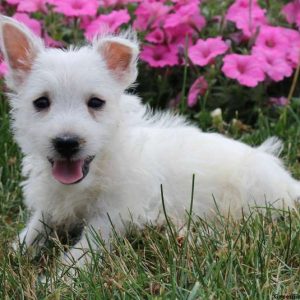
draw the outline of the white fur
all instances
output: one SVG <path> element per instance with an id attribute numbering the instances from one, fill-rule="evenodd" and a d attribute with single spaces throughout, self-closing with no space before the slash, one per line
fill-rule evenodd
<path id="1" fill-rule="evenodd" d="M 112 39 L 131 47 L 135 57 L 130 64 L 128 73 L 131 77 L 130 84 L 135 80 L 136 66 L 137 44 L 122 37 L 106 37 L 94 42 L 94 46 L 87 46 L 64 51 L 55 49 L 40 49 L 31 71 L 27 75 L 23 84 L 16 86 L 12 80 L 11 73 L 8 77 L 12 90 L 11 98 L 13 126 L 15 137 L 24 154 L 23 171 L 27 178 L 23 185 L 26 206 L 32 211 L 32 217 L 20 237 L 28 246 L 32 244 L 38 233 L 45 231 L 41 219 L 52 227 L 70 227 L 83 220 L 100 233 L 104 239 L 108 241 L 111 231 L 111 225 L 108 219 L 108 214 L 116 228 L 122 234 L 126 221 L 132 220 L 141 227 L 146 222 L 154 223 L 163 221 L 160 185 L 163 185 L 164 194 L 167 212 L 174 222 L 180 225 L 185 223 L 185 211 L 190 205 L 192 182 L 192 175 L 195 174 L 194 213 L 200 216 L 211 216 L 216 211 L 215 200 L 220 211 L 238 217 L 242 208 L 247 211 L 250 206 L 263 206 L 268 202 L 277 207 L 294 207 L 294 202 L 300 195 L 300 184 L 292 178 L 277 156 L 282 146 L 276 139 L 269 139 L 262 146 L 255 148 L 214 133 L 204 133 L 181 117 L 169 112 L 165 113 L 153 114 L 141 103 L 138 97 L 124 93 L 124 87 L 107 68 L 98 48 L 104 41 Z M 47 156 L 54 155 L 50 139 L 66 131 L 84 138 L 87 142 L 81 153 L 82 157 L 89 155 L 96 155 L 90 166 L 90 172 L 84 180 L 74 185 L 63 185 L 53 178 Z M 36 113 L 31 102 L 46 91 L 52 102 L 50 111 L 46 113 Z M 85 99 L 91 95 L 98 95 L 106 101 L 106 106 L 92 117 L 87 108 Z M 77 245 L 68 253 L 77 258 L 83 253 L 76 247 L 88 248 L 86 231 Z M 14 22 L 3 17 L 0 23 Z M 33 39 L 33 35 L 28 35 L 28 39 Z"/>

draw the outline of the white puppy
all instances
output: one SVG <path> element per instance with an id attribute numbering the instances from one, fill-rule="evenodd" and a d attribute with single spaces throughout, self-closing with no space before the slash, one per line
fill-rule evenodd
<path id="1" fill-rule="evenodd" d="M 136 96 L 126 94 L 124 90 L 136 80 L 138 48 L 136 40 L 125 35 L 98 37 L 92 45 L 64 50 L 45 48 L 41 40 L 22 25 L 8 17 L 0 17 L 1 48 L 10 70 L 5 80 L 11 92 L 9 96 L 11 102 L 13 130 L 24 155 L 23 172 L 27 178 L 23 184 L 26 205 L 33 212 L 26 228 L 20 235 L 21 241 L 29 246 L 34 244 L 38 235 L 45 233 L 47 226 L 55 229 L 64 228 L 68 230 L 82 222 L 99 232 L 107 242 L 111 232 L 109 216 L 117 231 L 123 233 L 126 221 L 132 220 L 139 225 L 164 221 L 160 187 L 162 183 L 167 213 L 176 224 L 184 224 L 185 211 L 190 205 L 192 177 L 195 173 L 194 205 L 193 212 L 201 216 L 211 215 L 215 209 L 215 201 L 221 212 L 238 216 L 242 210 L 255 205 L 264 206 L 267 201 L 277 207 L 293 207 L 295 201 L 300 195 L 300 184 L 290 176 L 276 156 L 282 145 L 273 138 L 256 149 L 218 134 L 203 133 L 180 117 L 168 113 L 152 115 Z M 78 259 L 87 247 L 90 231 L 84 230 L 81 239 L 67 255 Z"/>

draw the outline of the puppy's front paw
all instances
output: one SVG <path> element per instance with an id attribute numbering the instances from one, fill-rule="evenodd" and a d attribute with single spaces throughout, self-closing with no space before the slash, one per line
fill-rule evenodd
<path id="1" fill-rule="evenodd" d="M 88 254 L 88 249 L 78 248 L 71 248 L 69 251 L 65 252 L 61 260 L 62 264 L 63 264 L 66 266 L 73 267 L 73 266 L 81 268 L 83 267 L 90 262 L 91 258 L 89 252 Z"/>
<path id="2" fill-rule="evenodd" d="M 86 267 L 89 260 L 87 257 L 90 256 L 83 249 L 75 248 L 77 249 L 73 248 L 68 251 L 62 254 L 60 261 L 62 269 L 60 271 L 60 275 L 63 280 L 68 283 L 74 279 L 78 276 L 78 272 Z"/>
<path id="3" fill-rule="evenodd" d="M 25 228 L 18 234 L 16 238 L 12 243 L 12 247 L 15 252 L 19 252 L 23 254 L 26 252 L 28 246 L 26 242 L 27 232 L 28 234 L 28 228 Z"/>
<path id="4" fill-rule="evenodd" d="M 29 230 L 31 229 L 27 227 L 21 231 L 18 235 L 16 239 L 12 242 L 12 245 L 11 245 L 15 252 L 19 252 L 21 255 L 28 254 L 32 257 L 35 257 L 39 252 L 43 244 L 43 240 L 41 236 L 35 231 Z"/>

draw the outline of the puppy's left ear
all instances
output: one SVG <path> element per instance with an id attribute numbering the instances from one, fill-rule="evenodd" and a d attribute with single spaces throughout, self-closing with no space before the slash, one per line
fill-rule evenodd
<path id="1" fill-rule="evenodd" d="M 139 52 L 139 48 L 135 38 L 128 38 L 120 36 L 110 36 L 106 37 L 101 37 L 94 41 L 93 46 L 98 52 L 101 56 L 105 63 L 108 69 L 116 80 L 123 85 L 124 88 L 126 88 L 136 80 L 137 74 L 137 60 Z"/>
<path id="2" fill-rule="evenodd" d="M 24 25 L 12 18 L 0 15 L 0 47 L 4 56 L 4 58 L 9 68 L 9 72 L 6 76 L 6 79 L 9 85 L 12 89 L 16 89 L 21 84 L 22 84 L 28 74 L 31 70 L 33 63 L 36 58 L 38 54 L 43 48 L 43 41 L 32 32 Z"/>

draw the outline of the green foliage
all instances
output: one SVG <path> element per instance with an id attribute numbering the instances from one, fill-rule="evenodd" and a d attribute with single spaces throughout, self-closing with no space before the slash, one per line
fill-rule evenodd
<path id="1" fill-rule="evenodd" d="M 38 259 L 32 260 L 27 254 L 23 255 L 12 250 L 10 243 L 23 225 L 25 220 L 19 183 L 21 179 L 20 172 L 20 155 L 9 130 L 8 105 L 6 98 L 2 95 L 0 106 L 0 132 L 1 136 L 0 151 L 1 172 L 0 201 L 0 299 L 126 299 L 130 298 L 181 299 L 228 299 L 235 298 L 266 299 L 285 294 L 300 293 L 299 279 L 300 273 L 300 219 L 296 213 L 277 211 L 276 218 L 271 217 L 272 207 L 267 208 L 263 213 L 254 212 L 237 221 L 219 215 L 213 220 L 207 220 L 194 216 L 191 220 L 187 211 L 187 222 L 191 223 L 187 233 L 176 232 L 173 226 L 159 227 L 148 226 L 142 231 L 131 226 L 125 239 L 115 235 L 111 252 L 103 248 L 103 244 L 99 236 L 94 236 L 102 250 L 98 253 L 93 253 L 93 262 L 88 270 L 76 270 L 77 275 L 58 272 L 64 267 L 56 260 L 57 252 L 50 248 Z M 220 131 L 235 138 L 239 138 L 252 145 L 257 145 L 270 135 L 277 135 L 286 142 L 283 155 L 288 166 L 295 176 L 300 177 L 299 165 L 300 101 L 294 98 L 291 106 L 257 111 L 258 119 L 254 129 L 238 121 L 220 124 L 216 127 L 205 127 L 209 131 Z"/>
<path id="2" fill-rule="evenodd" d="M 22 203 L 20 164 L 21 156 L 18 148 L 14 142 L 9 127 L 9 106 L 4 94 L 0 93 L 0 278 L 0 299 L 157 299 L 269 299 L 281 295 L 300 294 L 300 219 L 296 212 L 276 212 L 276 217 L 271 216 L 274 212 L 271 206 L 260 212 L 253 210 L 252 214 L 243 216 L 240 220 L 234 220 L 218 215 L 212 220 L 201 219 L 187 212 L 187 221 L 189 230 L 185 233 L 177 232 L 171 222 L 165 227 L 148 226 L 143 230 L 139 230 L 133 226 L 128 228 L 126 238 L 115 236 L 112 245 L 112 251 L 104 249 L 100 236 L 94 235 L 102 251 L 93 254 L 93 261 L 87 270 L 75 270 L 76 276 L 68 272 L 56 259 L 58 251 L 57 247 L 47 249 L 39 258 L 32 260 L 29 255 L 13 251 L 11 244 L 17 233 L 24 225 L 26 218 Z M 288 95 L 291 88 L 291 79 L 276 84 L 262 85 L 252 89 L 243 87 L 220 75 L 220 62 L 216 61 L 215 65 L 205 69 L 205 76 L 209 84 L 209 89 L 193 110 L 185 106 L 188 88 L 196 77 L 202 74 L 203 70 L 182 67 L 161 69 L 149 69 L 145 64 L 140 66 L 139 84 L 136 89 L 145 102 L 156 108 L 171 108 L 185 115 L 205 131 L 216 131 L 254 146 L 258 145 L 270 136 L 277 136 L 283 140 L 285 145 L 282 155 L 287 167 L 296 178 L 300 178 L 300 98 L 294 97 L 287 107 L 276 107 L 268 104 L 269 96 Z M 46 17 L 35 15 L 46 20 L 47 28 L 53 37 L 58 40 L 71 41 L 82 41 L 82 36 L 78 35 L 77 22 L 68 30 L 61 30 L 64 19 L 56 14 L 50 14 Z M 225 11 L 231 1 L 203 1 L 203 12 L 208 19 Z M 283 1 L 260 1 L 267 9 L 275 24 L 279 24 L 283 20 L 273 17 L 278 15 Z M 212 23 L 203 34 L 205 36 L 228 35 L 231 31 L 223 32 L 224 28 L 218 27 Z M 222 115 L 215 119 L 211 116 L 211 111 L 218 107 L 222 108 Z M 294 95 L 299 95 L 299 90 L 297 86 Z M 0 82 L 2 91 L 4 85 Z"/>

